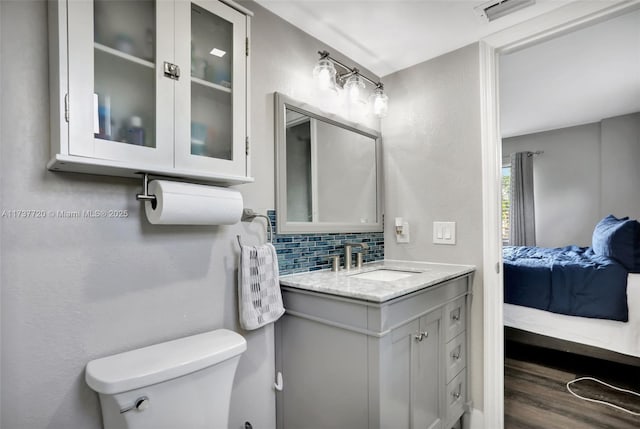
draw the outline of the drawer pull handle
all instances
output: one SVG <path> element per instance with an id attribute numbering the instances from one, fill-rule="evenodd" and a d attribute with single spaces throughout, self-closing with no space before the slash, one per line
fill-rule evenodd
<path id="1" fill-rule="evenodd" d="M 429 334 L 426 330 L 425 332 L 421 332 L 415 335 L 414 334 L 414 339 L 419 342 L 423 341 L 424 339 L 428 337 Z"/>

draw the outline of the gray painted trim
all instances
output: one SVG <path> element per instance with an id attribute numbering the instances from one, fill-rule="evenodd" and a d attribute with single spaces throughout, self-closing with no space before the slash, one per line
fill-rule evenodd
<path id="1" fill-rule="evenodd" d="M 274 127 L 275 131 L 276 187 L 276 209 L 278 229 L 279 234 L 297 233 L 350 232 L 383 232 L 382 220 L 384 203 L 382 169 L 382 137 L 380 132 L 343 118 L 337 115 L 329 113 L 309 104 L 295 100 L 281 93 L 275 92 L 274 97 L 275 123 Z M 290 109 L 308 116 L 371 138 L 375 140 L 376 164 L 376 186 L 377 190 L 376 213 L 377 221 L 370 223 L 341 223 L 327 222 L 321 223 L 299 222 L 287 222 L 287 215 L 286 166 L 286 143 L 285 108 Z"/>
<path id="2" fill-rule="evenodd" d="M 286 314 L 320 323 L 327 325 L 377 338 L 381 338 L 387 335 L 392 331 L 402 326 L 409 321 L 405 320 L 387 328 L 383 331 L 373 331 L 368 329 L 364 329 L 333 321 L 329 319 L 310 315 L 296 311 L 287 309 Z M 440 308 L 445 308 L 447 304 L 469 295 L 470 293 L 466 292 L 442 303 L 431 307 L 416 315 L 412 315 L 412 319 L 422 317 Z M 465 347 L 468 347 L 466 340 L 465 342 Z"/>

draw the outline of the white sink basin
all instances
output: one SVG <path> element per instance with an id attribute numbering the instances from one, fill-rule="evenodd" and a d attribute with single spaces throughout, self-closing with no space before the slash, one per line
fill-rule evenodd
<path id="1" fill-rule="evenodd" d="M 381 281 L 394 281 L 415 275 L 420 273 L 420 271 L 409 271 L 386 269 L 378 269 L 375 270 L 350 276 L 351 277 L 361 279 Z"/>

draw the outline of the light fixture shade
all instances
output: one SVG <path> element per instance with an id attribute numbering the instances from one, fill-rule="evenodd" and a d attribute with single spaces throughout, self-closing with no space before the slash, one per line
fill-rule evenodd
<path id="1" fill-rule="evenodd" d="M 374 92 L 369 99 L 369 103 L 371 107 L 372 112 L 376 117 L 381 118 L 386 117 L 388 112 L 388 97 L 381 88 L 376 88 Z"/>
<path id="2" fill-rule="evenodd" d="M 313 75 L 320 90 L 333 90 L 335 87 L 335 80 L 336 70 L 332 62 L 325 58 L 321 58 L 316 65 L 313 70 Z"/>
<path id="3" fill-rule="evenodd" d="M 387 116 L 388 108 L 388 96 L 384 94 L 382 82 L 373 80 L 364 75 L 361 75 L 359 70 L 354 67 L 349 67 L 341 62 L 331 57 L 329 52 L 325 51 L 318 51 L 320 58 L 314 68 L 312 73 L 320 90 L 328 91 L 333 91 L 344 106 L 348 106 L 349 110 L 349 114 L 359 113 L 366 114 L 367 109 L 378 118 L 382 118 Z M 372 95 L 367 98 L 367 88 L 366 83 L 373 85 L 374 89 Z M 336 70 L 337 65 L 342 70 L 339 74 Z"/>
<path id="4" fill-rule="evenodd" d="M 348 78 L 344 85 L 344 89 L 347 95 L 348 101 L 352 103 L 364 102 L 363 97 L 365 86 L 364 80 L 356 73 Z"/>

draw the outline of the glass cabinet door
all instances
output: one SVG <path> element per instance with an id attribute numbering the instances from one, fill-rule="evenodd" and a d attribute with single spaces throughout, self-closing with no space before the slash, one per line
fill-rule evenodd
<path id="1" fill-rule="evenodd" d="M 69 2 L 69 66 L 70 154 L 127 162 L 135 162 L 171 168 L 173 161 L 173 80 L 163 76 L 162 60 L 172 61 L 173 37 L 170 31 L 162 31 L 168 22 L 172 26 L 172 6 L 167 2 L 148 0 L 96 0 L 81 2 Z"/>
<path id="2" fill-rule="evenodd" d="M 94 133 L 96 138 L 140 146 L 155 147 L 155 36 L 156 30 L 154 1 L 146 0 L 133 2 L 95 0 L 94 5 L 94 92 L 98 107 L 98 122 L 94 122 Z"/>
<path id="3" fill-rule="evenodd" d="M 195 169 L 233 175 L 246 175 L 246 157 L 245 148 L 246 126 L 246 16 L 219 1 L 176 2 L 176 60 L 184 70 L 183 75 L 176 84 L 176 134 L 175 161 L 177 169 Z"/>

